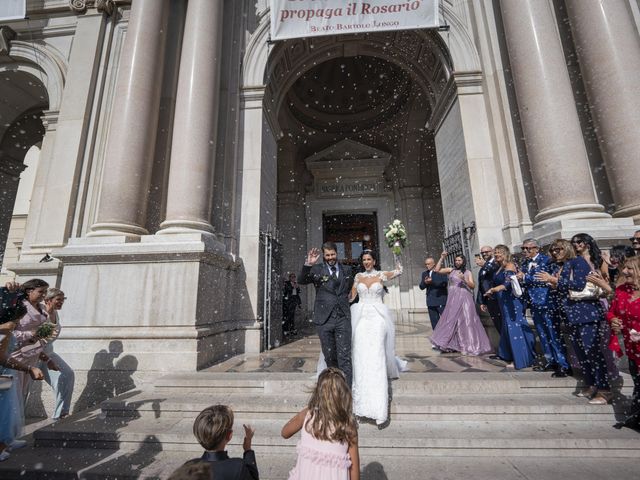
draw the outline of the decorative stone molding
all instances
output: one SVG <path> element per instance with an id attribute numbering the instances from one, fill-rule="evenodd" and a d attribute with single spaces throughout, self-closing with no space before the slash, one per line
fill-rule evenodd
<path id="1" fill-rule="evenodd" d="M 54 131 L 57 129 L 59 115 L 59 111 L 49 110 L 44 110 L 41 119 L 44 127 L 47 132 Z"/>
<path id="2" fill-rule="evenodd" d="M 10 44 L 12 40 L 16 38 L 16 32 L 8 26 L 0 26 L 0 58 L 9 56 Z"/>
<path id="3" fill-rule="evenodd" d="M 78 14 L 83 14 L 90 8 L 95 8 L 99 12 L 105 13 L 107 16 L 111 16 L 116 10 L 117 5 L 126 4 L 130 4 L 132 0 L 69 0 L 69 8 L 74 12 Z"/>

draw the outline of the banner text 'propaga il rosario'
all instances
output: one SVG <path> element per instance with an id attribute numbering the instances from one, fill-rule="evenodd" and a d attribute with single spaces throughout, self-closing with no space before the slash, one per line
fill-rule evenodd
<path id="1" fill-rule="evenodd" d="M 313 36 L 364 32 L 426 28 L 434 28 L 439 26 L 438 11 L 438 0 L 415 0 L 411 1 L 387 0 L 350 1 L 346 0 L 271 0 L 271 40 L 277 40 Z"/>

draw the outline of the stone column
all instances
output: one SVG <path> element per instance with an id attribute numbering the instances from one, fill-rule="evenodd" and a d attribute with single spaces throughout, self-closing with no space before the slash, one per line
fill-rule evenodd
<path id="1" fill-rule="evenodd" d="M 640 138 L 637 131 L 640 119 L 640 40 L 632 15 L 625 1 L 580 0 L 567 0 L 566 4 L 582 75 L 589 100 L 599 142 L 604 158 L 616 206 L 615 216 L 632 216 L 636 222 L 640 221 Z"/>
<path id="2" fill-rule="evenodd" d="M 559 37 L 551 5 L 548 1 L 526 0 L 501 0 L 500 3 L 510 62 L 530 166 L 539 210 L 535 222 L 574 218 L 610 217 L 604 211 L 604 207 L 597 203 L 586 150 Z"/>
<path id="3" fill-rule="evenodd" d="M 117 235 L 135 236 L 147 234 L 145 227 L 147 204 L 157 127 L 161 88 L 162 71 L 164 62 L 169 0 L 137 0 L 132 3 L 131 14 L 116 83 L 115 100 L 105 159 L 97 221 L 92 227 L 89 236 Z"/>
<path id="4" fill-rule="evenodd" d="M 223 15 L 223 0 L 189 0 L 181 57 L 171 155 L 166 216 L 159 233 L 213 233 L 213 228 L 210 221 L 216 144 L 216 136 L 219 100 L 219 85 L 222 45 Z"/>

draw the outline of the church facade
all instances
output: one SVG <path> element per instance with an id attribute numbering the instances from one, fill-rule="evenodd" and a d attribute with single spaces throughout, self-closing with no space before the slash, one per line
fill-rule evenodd
<path id="1" fill-rule="evenodd" d="M 405 274 L 390 290 L 389 302 L 400 316 L 424 309 L 424 296 L 416 287 L 425 255 L 437 255 L 455 234 L 462 252 L 471 257 L 483 243 L 516 245 L 530 235 L 544 242 L 585 231 L 606 246 L 627 241 L 640 223 L 640 81 L 640 15 L 637 0 L 560 0 L 440 1 L 441 28 L 327 36 L 270 42 L 268 0 L 27 0 L 27 19 L 0 23 L 0 245 L 3 281 L 39 277 L 65 290 L 64 333 L 55 346 L 77 370 L 91 370 L 97 354 L 116 342 L 136 360 L 136 371 L 198 370 L 233 355 L 272 347 L 282 340 L 277 291 L 286 273 L 299 271 L 307 250 L 329 239 L 337 243 L 342 260 L 353 263 L 364 247 L 378 251 L 383 268 L 392 266 L 393 259 L 384 242 L 383 228 L 397 218 L 406 224 L 410 243 L 403 255 Z"/>

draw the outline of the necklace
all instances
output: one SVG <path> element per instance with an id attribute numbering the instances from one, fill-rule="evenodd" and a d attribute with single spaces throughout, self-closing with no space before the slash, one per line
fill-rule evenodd
<path id="1" fill-rule="evenodd" d="M 372 269 L 372 270 L 361 272 L 361 275 L 368 278 L 375 277 L 379 275 L 379 272 L 375 270 Z"/>

